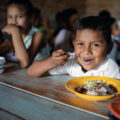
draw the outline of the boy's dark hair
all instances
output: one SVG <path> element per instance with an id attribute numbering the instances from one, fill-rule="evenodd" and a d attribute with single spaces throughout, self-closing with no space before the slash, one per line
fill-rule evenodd
<path id="1" fill-rule="evenodd" d="M 33 7 L 31 2 L 29 1 L 31 0 L 9 0 L 8 2 L 8 6 L 10 6 L 12 4 L 16 4 L 24 7 L 25 10 L 26 8 L 26 14 L 29 18 L 32 17 L 33 11 Z"/>
<path id="2" fill-rule="evenodd" d="M 116 19 L 112 17 L 107 17 L 109 18 L 105 18 L 106 21 L 109 26 L 112 27 L 112 26 L 116 21 Z"/>
<path id="3" fill-rule="evenodd" d="M 101 10 L 103 11 L 100 11 L 98 15 L 101 17 L 111 17 L 111 13 L 110 12 L 106 10 Z"/>
<path id="4" fill-rule="evenodd" d="M 81 30 L 88 29 L 100 31 L 102 32 L 107 43 L 108 44 L 110 44 L 112 42 L 111 39 L 111 27 L 107 24 L 108 23 L 104 21 L 104 19 L 98 16 L 87 16 L 89 17 L 85 17 L 79 20 L 79 21 L 76 25 L 74 32 L 74 40 L 76 35 L 77 30 Z"/>
<path id="5" fill-rule="evenodd" d="M 113 23 L 116 22 L 116 19 L 111 16 L 110 12 L 106 10 L 101 10 L 103 11 L 100 11 L 98 15 L 103 18 L 108 25 L 112 27 Z"/>

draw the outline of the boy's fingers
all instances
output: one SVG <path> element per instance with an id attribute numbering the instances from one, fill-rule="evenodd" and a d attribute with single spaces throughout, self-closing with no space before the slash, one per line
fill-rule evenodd
<path id="1" fill-rule="evenodd" d="M 60 56 L 66 54 L 64 50 L 60 49 L 55 51 L 54 51 L 52 55 L 58 57 L 56 56 Z"/>
<path id="2" fill-rule="evenodd" d="M 67 53 L 66 55 L 64 55 L 56 57 L 56 56 L 52 58 L 55 60 L 59 60 L 57 61 L 63 60 L 67 60 L 69 56 Z"/>
<path id="3" fill-rule="evenodd" d="M 63 65 L 67 62 L 63 60 L 59 60 L 61 61 L 55 61 L 55 64 L 59 66 L 62 65 Z"/>

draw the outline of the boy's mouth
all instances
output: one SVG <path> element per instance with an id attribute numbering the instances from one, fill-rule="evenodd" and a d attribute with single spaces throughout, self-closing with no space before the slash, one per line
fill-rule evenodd
<path id="1" fill-rule="evenodd" d="M 88 65 L 92 63 L 93 61 L 93 59 L 89 58 L 81 58 L 83 57 L 79 58 L 86 64 Z"/>

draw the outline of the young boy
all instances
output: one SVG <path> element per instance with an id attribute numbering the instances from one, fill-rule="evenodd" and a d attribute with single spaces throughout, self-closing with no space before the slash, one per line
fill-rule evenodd
<path id="1" fill-rule="evenodd" d="M 32 64 L 28 69 L 28 74 L 32 76 L 40 76 L 48 71 L 49 73 L 50 74 L 55 75 L 64 74 L 68 74 L 74 77 L 87 76 L 106 76 L 115 78 L 120 79 L 120 73 L 119 66 L 111 59 L 107 57 L 112 48 L 111 35 L 111 31 L 110 27 L 105 24 L 104 20 L 101 18 L 97 16 L 88 16 L 90 17 L 86 17 L 80 20 L 79 21 L 75 29 L 75 35 L 73 43 L 75 52 L 75 57 L 73 53 L 73 55 L 69 57 L 69 55 L 62 50 L 58 50 L 53 52 L 52 56 L 42 61 L 38 61 Z"/>

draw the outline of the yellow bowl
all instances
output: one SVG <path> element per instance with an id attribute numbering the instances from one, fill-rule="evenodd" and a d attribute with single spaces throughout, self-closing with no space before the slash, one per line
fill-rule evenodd
<path id="1" fill-rule="evenodd" d="M 84 85 L 85 83 L 85 81 L 92 80 L 101 80 L 105 83 L 112 85 L 116 88 L 118 92 L 115 94 L 119 94 L 120 92 L 120 80 L 115 79 L 113 78 L 101 76 L 83 76 L 85 77 L 80 77 L 69 80 L 65 85 L 66 89 L 71 92 L 76 94 L 78 96 L 84 99 L 91 101 L 103 101 L 111 98 L 115 96 L 113 95 L 99 96 L 89 95 L 78 93 L 76 90 L 75 92 L 75 88 L 81 86 L 79 85 Z"/>

